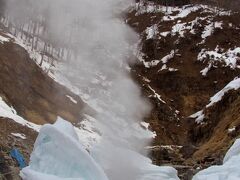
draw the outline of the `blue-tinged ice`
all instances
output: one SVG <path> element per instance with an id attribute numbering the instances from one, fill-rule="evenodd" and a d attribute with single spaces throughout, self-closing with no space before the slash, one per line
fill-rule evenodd
<path id="1" fill-rule="evenodd" d="M 39 135 L 35 143 L 33 152 L 32 152 L 29 166 L 23 169 L 20 174 L 23 180 L 60 180 L 64 179 L 69 180 L 109 180 L 105 174 L 98 164 L 94 160 L 90 155 L 78 141 L 78 137 L 73 127 L 69 122 L 59 119 L 58 119 L 56 123 L 52 125 L 48 124 L 43 126 L 40 131 Z"/>

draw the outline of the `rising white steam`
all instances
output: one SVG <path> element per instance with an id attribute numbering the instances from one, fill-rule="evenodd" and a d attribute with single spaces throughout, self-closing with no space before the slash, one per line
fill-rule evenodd
<path id="1" fill-rule="evenodd" d="M 6 15 L 11 23 L 16 27 L 14 30 L 15 35 L 24 39 L 28 44 L 32 44 L 32 48 L 42 52 L 43 59 L 47 56 L 58 60 L 61 64 L 61 72 L 70 83 L 78 89 L 81 96 L 86 101 L 97 111 L 96 116 L 97 121 L 94 125 L 101 135 L 101 142 L 91 149 L 91 153 L 94 158 L 103 168 L 111 180 L 132 180 L 139 179 L 142 175 L 142 169 L 146 160 L 140 156 L 138 154 L 150 140 L 151 133 L 141 128 L 140 123 L 150 110 L 149 104 L 141 96 L 140 88 L 133 82 L 128 71 L 128 63 L 131 58 L 131 47 L 137 40 L 137 36 L 125 23 L 122 17 L 122 11 L 128 7 L 132 3 L 128 0 L 8 0 Z"/>

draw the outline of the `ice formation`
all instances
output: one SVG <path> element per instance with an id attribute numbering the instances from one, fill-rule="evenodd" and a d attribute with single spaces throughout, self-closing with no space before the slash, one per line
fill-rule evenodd
<path id="1" fill-rule="evenodd" d="M 33 154 L 32 152 L 29 166 L 23 169 L 20 174 L 23 180 L 71 180 L 108 180 L 108 178 L 92 156 L 94 156 L 94 149 L 93 151 L 93 155 L 88 153 L 78 140 L 78 137 L 73 127 L 70 123 L 59 118 L 56 123 L 52 125 L 48 124 L 43 126 L 35 143 Z M 122 158 L 122 166 L 126 166 L 124 163 L 135 161 L 135 170 L 140 173 L 135 177 L 127 177 L 130 179 L 132 178 L 142 180 L 178 180 L 177 172 L 174 168 L 168 167 L 159 167 L 151 164 L 151 160 L 135 152 L 125 149 L 119 149 L 119 151 L 114 148 L 113 149 L 117 158 Z M 124 153 L 131 154 L 131 159 L 126 159 Z M 121 172 L 115 171 L 110 173 L 119 173 L 119 178 L 121 179 Z M 107 157 L 102 157 L 103 161 Z M 126 174 L 128 170 L 126 169 Z"/>
<path id="2" fill-rule="evenodd" d="M 225 156 L 223 161 L 223 165 L 219 166 L 212 166 L 206 169 L 201 171 L 194 176 L 193 179 L 194 180 L 236 180 L 240 179 L 240 139 L 237 139 L 233 145 L 228 151 Z"/>
<path id="3" fill-rule="evenodd" d="M 29 166 L 23 169 L 20 174 L 24 180 L 59 180 L 63 179 L 88 180 L 108 180 L 108 179 L 103 171 L 100 167 L 78 141 L 78 137 L 73 127 L 70 123 L 59 118 L 55 124 L 51 125 L 47 124 L 42 127 L 39 134 L 34 146 L 34 150 L 31 156 L 30 162 Z"/>

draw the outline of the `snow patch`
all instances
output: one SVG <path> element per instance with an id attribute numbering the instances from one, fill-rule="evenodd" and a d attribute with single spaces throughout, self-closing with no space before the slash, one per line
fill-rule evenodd
<path id="1" fill-rule="evenodd" d="M 170 34 L 170 31 L 165 31 L 167 32 L 161 32 L 160 35 L 165 37 Z"/>
<path id="2" fill-rule="evenodd" d="M 96 119 L 90 116 L 85 114 L 84 117 L 84 118 L 78 126 L 80 127 L 74 127 L 77 134 L 79 138 L 80 143 L 88 150 L 91 151 L 94 145 L 98 144 L 101 140 L 101 135 L 94 127 L 95 122 L 96 124 Z"/>
<path id="3" fill-rule="evenodd" d="M 3 100 L 0 96 L 0 117 L 3 117 L 11 119 L 20 124 L 24 126 L 26 126 L 36 131 L 39 131 L 41 126 L 30 122 L 24 119 L 18 115 L 17 115 L 16 111 L 13 107 L 9 107 Z"/>
<path id="4" fill-rule="evenodd" d="M 165 104 L 167 103 L 165 101 L 161 99 L 161 95 L 159 95 L 149 84 L 148 87 L 153 93 L 154 94 L 149 96 L 149 97 L 153 97 L 156 98 L 161 102 Z"/>
<path id="5" fill-rule="evenodd" d="M 175 50 L 173 50 L 170 52 L 171 53 L 163 57 L 160 61 L 164 64 L 165 64 L 171 59 L 175 56 Z"/>
<path id="6" fill-rule="evenodd" d="M 144 54 L 138 50 L 135 51 L 137 52 L 134 52 L 135 55 L 140 62 L 143 63 L 144 67 L 146 68 L 150 68 L 156 66 L 160 63 L 161 60 L 153 60 L 149 62 L 145 61 L 144 56 Z"/>
<path id="7" fill-rule="evenodd" d="M 233 69 L 238 68 L 240 68 L 240 47 L 236 47 L 232 49 L 228 49 L 227 51 L 223 52 L 223 49 L 219 48 L 219 46 L 218 46 L 214 49 L 216 50 L 210 50 L 202 49 L 197 58 L 198 61 L 202 61 L 209 60 L 209 65 L 203 70 L 200 72 L 204 75 L 206 75 L 209 69 L 213 66 L 214 62 L 221 62 L 225 64 L 225 66 L 227 66 Z"/>
<path id="8" fill-rule="evenodd" d="M 201 36 L 202 39 L 205 39 L 203 40 L 204 42 L 206 38 L 212 35 L 214 28 L 214 23 L 212 22 L 206 26 L 205 27 L 203 32 Z"/>
<path id="9" fill-rule="evenodd" d="M 210 98 L 210 103 L 204 108 L 208 108 L 212 106 L 216 103 L 222 100 L 222 99 L 225 94 L 226 93 L 231 90 L 236 90 L 240 88 L 240 78 L 236 78 L 229 83 L 220 91 Z M 202 110 L 188 117 L 193 118 L 194 118 L 197 123 L 201 123 L 203 120 L 205 116 L 204 114 L 204 110 Z"/>
<path id="10" fill-rule="evenodd" d="M 156 24 L 155 25 L 151 25 L 153 26 L 147 28 L 146 31 L 147 36 L 146 39 L 148 40 L 149 39 L 153 39 L 158 33 L 158 28 Z"/>
<path id="11" fill-rule="evenodd" d="M 144 122 L 139 123 L 142 124 L 140 125 L 146 129 L 148 129 L 150 125 L 151 124 Z"/>
<path id="12" fill-rule="evenodd" d="M 0 43 L 4 44 L 4 42 L 9 42 L 9 38 L 5 37 L 1 35 L 0 36 Z"/>
<path id="13" fill-rule="evenodd" d="M 177 8 L 179 9 L 175 8 L 171 11 L 173 12 L 177 12 L 178 11 L 180 12 L 176 15 L 172 16 L 168 15 L 170 14 L 168 11 L 167 15 L 166 15 L 161 19 L 164 21 L 172 21 L 180 18 L 181 19 L 186 17 L 193 12 L 195 12 L 202 8 L 201 6 L 192 6 L 186 5 L 188 6 L 184 6 L 181 8 Z M 166 9 L 166 7 L 165 7 L 162 9 Z M 163 11 L 162 11 L 163 13 L 165 12 Z"/>
<path id="14" fill-rule="evenodd" d="M 18 133 L 10 133 L 14 136 L 22 139 L 26 139 L 26 136 L 24 134 Z"/>
<path id="15" fill-rule="evenodd" d="M 234 127 L 228 129 L 228 133 L 231 133 L 234 132 L 236 129 L 235 125 Z"/>
<path id="16" fill-rule="evenodd" d="M 206 76 L 210 69 L 211 69 L 212 65 L 210 62 L 209 65 L 199 72 L 204 76 Z"/>
<path id="17" fill-rule="evenodd" d="M 68 95 L 65 96 L 68 97 L 73 103 L 77 104 L 77 101 L 72 97 Z"/>
<path id="18" fill-rule="evenodd" d="M 203 120 L 205 116 L 203 112 L 203 110 L 199 111 L 192 115 L 188 117 L 193 118 L 194 118 L 197 123 L 201 123 Z"/>
<path id="19" fill-rule="evenodd" d="M 217 93 L 212 97 L 210 99 L 210 103 L 206 106 L 207 108 L 220 101 L 221 101 L 222 97 L 223 99 L 224 94 L 231 90 L 236 90 L 240 88 L 240 78 L 237 78 L 235 79 L 225 86 L 222 90 Z"/>

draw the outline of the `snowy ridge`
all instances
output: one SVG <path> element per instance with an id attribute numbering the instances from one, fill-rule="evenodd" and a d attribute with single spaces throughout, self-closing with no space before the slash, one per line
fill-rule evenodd
<path id="1" fill-rule="evenodd" d="M 2 42 L 8 42 L 10 41 L 19 45 L 25 49 L 28 53 L 30 57 L 43 71 L 47 72 L 49 76 L 59 83 L 69 88 L 72 92 L 76 93 L 80 92 L 76 88 L 72 87 L 68 81 L 64 79 L 60 73 L 56 74 L 61 70 L 55 68 L 48 62 L 49 58 L 44 58 L 42 62 L 42 56 L 40 52 L 40 51 L 33 49 L 32 48 L 31 44 L 29 44 L 25 43 L 24 39 L 21 39 L 20 36 L 16 37 L 8 33 L 4 32 L 4 36 L 0 36 Z M 100 141 L 100 137 L 99 133 L 95 132 L 94 129 L 93 125 L 93 121 L 97 121 L 94 118 L 87 115 L 84 115 L 85 118 L 83 120 L 75 129 L 79 137 L 80 137 L 81 143 L 86 149 L 90 150 L 93 145 Z M 0 115 L 1 117 L 5 117 L 13 119 L 15 121 L 20 124 L 25 125 L 30 128 L 38 132 L 42 126 L 32 123 L 17 115 L 16 111 L 11 107 L 9 107 L 1 98 L 1 104 L 2 109 Z M 67 96 L 73 103 L 77 103 L 76 102 L 72 97 L 67 95 Z M 21 135 L 17 135 L 18 137 L 23 138 L 25 138 Z M 61 67 L 59 62 L 59 66 L 57 67 Z"/>
<path id="2" fill-rule="evenodd" d="M 235 79 L 229 83 L 220 91 L 212 97 L 210 99 L 210 103 L 205 107 L 209 107 L 211 106 L 215 103 L 219 102 L 228 91 L 232 90 L 236 90 L 240 88 L 240 78 L 237 78 Z"/>
<path id="3" fill-rule="evenodd" d="M 216 103 L 222 100 L 223 96 L 228 92 L 231 90 L 236 90 L 240 88 L 240 78 L 236 78 L 229 83 L 220 91 L 214 95 L 214 96 L 210 98 L 210 102 L 209 104 L 204 107 L 207 108 L 208 108 L 212 106 Z M 204 114 L 204 110 L 201 110 L 194 114 L 189 117 L 192 118 L 196 119 L 196 121 L 197 123 L 201 123 L 203 120 L 205 115 Z"/>

